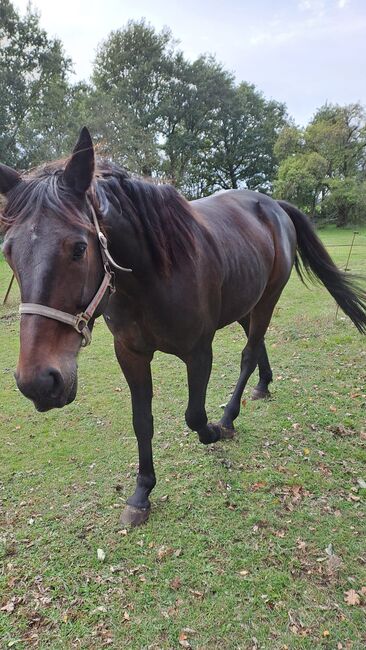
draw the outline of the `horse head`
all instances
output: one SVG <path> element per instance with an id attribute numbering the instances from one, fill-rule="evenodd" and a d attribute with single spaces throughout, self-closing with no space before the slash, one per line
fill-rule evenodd
<path id="1" fill-rule="evenodd" d="M 95 308 L 87 328 L 92 329 L 95 317 L 102 313 L 108 299 L 108 292 L 102 281 L 105 272 L 98 237 L 93 224 L 91 200 L 94 169 L 94 148 L 88 131 L 84 126 L 71 156 L 66 162 L 41 167 L 34 172 L 24 176 L 4 165 L 0 165 L 0 191 L 7 199 L 1 222 L 5 235 L 3 252 L 18 281 L 23 308 L 20 326 L 20 352 L 15 378 L 20 391 L 33 402 L 39 412 L 63 406 L 73 401 L 77 391 L 77 356 L 83 341 L 80 330 L 50 315 L 58 313 L 69 315 L 83 314 L 100 288 L 99 303 Z M 41 312 L 40 307 L 44 307 L 45 316 Z"/>

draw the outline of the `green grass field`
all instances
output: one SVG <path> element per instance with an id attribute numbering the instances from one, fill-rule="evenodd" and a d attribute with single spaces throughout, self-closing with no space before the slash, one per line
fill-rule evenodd
<path id="1" fill-rule="evenodd" d="M 149 523 L 131 531 L 120 530 L 118 522 L 125 498 L 133 491 L 137 458 L 127 387 L 114 357 L 112 340 L 102 321 L 96 327 L 92 346 L 80 354 L 78 396 L 73 404 L 62 410 L 39 415 L 17 389 L 13 377 L 18 351 L 17 297 L 15 289 L 9 306 L 0 309 L 0 424 L 1 428 L 0 541 L 0 648 L 97 649 L 101 648 L 225 650 L 362 649 L 366 643 L 366 547 L 365 543 L 366 419 L 366 348 L 364 339 L 341 313 L 335 321 L 335 305 L 324 288 L 305 289 L 293 274 L 276 311 L 266 340 L 274 372 L 271 401 L 251 402 L 249 397 L 237 421 L 237 438 L 204 448 L 186 427 L 183 419 L 187 396 L 184 367 L 177 359 L 158 353 L 153 362 L 155 431 L 154 448 L 158 483 L 152 497 L 153 507 Z M 243 339 L 240 326 L 234 325 L 216 334 L 213 370 L 206 403 L 210 417 L 217 420 L 237 378 Z M 353 232 L 328 229 L 319 232 L 339 266 L 345 265 Z M 366 229 L 357 236 L 349 266 L 352 271 L 366 273 Z M 0 297 L 4 296 L 11 272 L 0 259 Z M 105 552 L 105 561 L 97 559 L 97 548 Z"/>

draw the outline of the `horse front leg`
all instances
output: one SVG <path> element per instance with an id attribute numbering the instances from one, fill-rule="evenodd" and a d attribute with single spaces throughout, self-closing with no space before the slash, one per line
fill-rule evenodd
<path id="1" fill-rule="evenodd" d="M 200 440 L 203 444 L 209 444 L 225 438 L 232 438 L 235 430 L 226 428 L 219 424 L 208 423 L 208 420 L 205 407 L 206 393 L 212 365 L 212 349 L 211 344 L 195 349 L 191 354 L 184 358 L 187 367 L 187 371 L 189 398 L 187 409 L 185 415 L 186 423 L 190 429 L 197 432 Z"/>
<path id="2" fill-rule="evenodd" d="M 132 405 L 133 425 L 138 444 L 139 464 L 135 493 L 127 499 L 127 504 L 121 516 L 121 525 L 126 526 L 137 526 L 143 523 L 149 518 L 150 506 L 149 496 L 156 483 L 152 451 L 153 426 L 152 407 L 152 390 L 151 365 L 152 355 L 141 355 L 131 351 L 117 340 L 115 344 L 116 355 L 130 389 Z"/>

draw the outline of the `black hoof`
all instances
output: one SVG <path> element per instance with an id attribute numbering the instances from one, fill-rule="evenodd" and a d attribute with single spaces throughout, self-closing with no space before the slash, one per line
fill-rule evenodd
<path id="1" fill-rule="evenodd" d="M 122 527 L 135 527 L 139 526 L 143 524 L 148 520 L 150 512 L 150 508 L 143 509 L 132 506 L 127 504 L 121 515 L 120 519 L 120 523 Z"/>
<path id="2" fill-rule="evenodd" d="M 252 400 L 266 399 L 270 399 L 271 397 L 271 393 L 267 390 L 261 390 L 257 388 L 254 388 L 252 394 Z"/>
<path id="3" fill-rule="evenodd" d="M 232 439 L 235 434 L 235 429 L 233 428 L 226 427 L 220 423 L 215 424 L 211 423 L 206 426 L 205 432 L 200 432 L 199 437 L 200 441 L 204 444 L 212 444 L 220 440 L 228 439 Z"/>

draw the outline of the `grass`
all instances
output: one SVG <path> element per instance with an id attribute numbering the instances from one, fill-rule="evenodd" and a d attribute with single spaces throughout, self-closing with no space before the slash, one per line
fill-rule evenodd
<path id="1" fill-rule="evenodd" d="M 120 531 L 118 521 L 124 501 L 133 490 L 137 456 L 127 387 L 114 358 L 112 340 L 102 322 L 95 329 L 93 345 L 80 355 L 78 400 L 63 410 L 39 415 L 17 389 L 12 375 L 18 352 L 17 295 L 0 313 L 1 495 L 0 647 L 70 649 L 124 648 L 162 650 L 186 647 L 200 650 L 361 649 L 366 643 L 365 603 L 366 597 L 365 512 L 366 405 L 366 354 L 364 340 L 341 313 L 335 321 L 335 306 L 327 292 L 318 286 L 309 292 L 293 274 L 277 308 L 266 340 L 274 371 L 273 400 L 247 403 L 237 421 L 237 438 L 204 448 L 184 425 L 186 394 L 184 367 L 177 359 L 158 353 L 153 362 L 155 431 L 154 450 L 158 482 L 153 494 L 153 508 L 149 522 L 139 530 Z M 243 339 L 239 326 L 233 325 L 216 334 L 213 370 L 206 403 L 211 418 L 215 420 L 236 379 Z M 337 264 L 345 266 L 353 232 L 330 229 L 320 232 Z M 356 272 L 366 272 L 366 229 L 357 236 L 349 267 Z M 0 259 L 0 297 L 4 295 L 11 273 Z M 104 562 L 97 559 L 97 548 L 105 552 Z"/>

